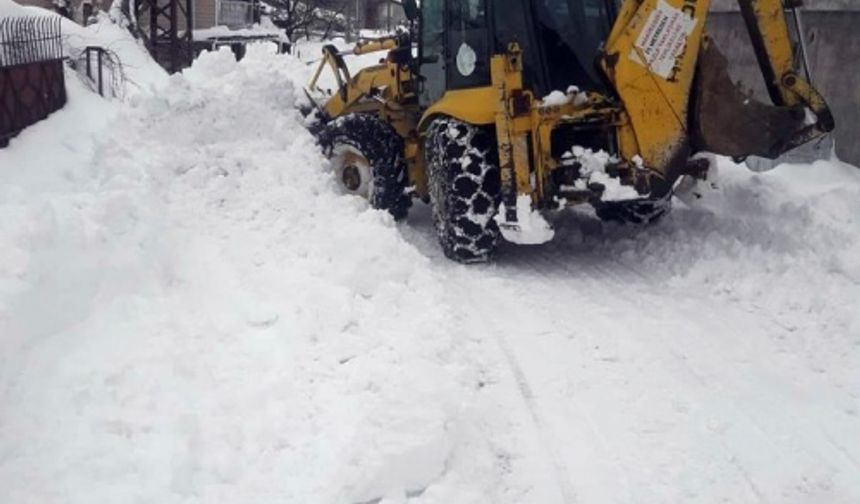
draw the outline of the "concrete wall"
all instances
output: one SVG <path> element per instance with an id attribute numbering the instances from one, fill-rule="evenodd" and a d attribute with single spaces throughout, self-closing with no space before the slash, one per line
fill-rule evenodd
<path id="1" fill-rule="evenodd" d="M 842 0 L 818 0 L 823 7 L 817 11 L 808 7 L 803 10 L 804 36 L 808 46 L 813 83 L 825 97 L 833 110 L 837 124 L 835 135 L 837 156 L 860 167 L 860 89 L 860 0 L 845 10 L 834 9 Z M 752 89 L 757 98 L 769 102 L 763 79 L 754 55 L 745 26 L 738 12 L 719 10 L 710 14 L 707 29 L 730 60 L 730 72 L 735 80 Z M 811 0 L 807 0 L 807 5 L 816 4 Z"/>

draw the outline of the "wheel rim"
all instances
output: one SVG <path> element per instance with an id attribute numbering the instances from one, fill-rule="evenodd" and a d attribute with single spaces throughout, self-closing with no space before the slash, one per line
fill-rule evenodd
<path id="1" fill-rule="evenodd" d="M 343 144 L 336 146 L 333 150 L 331 160 L 335 173 L 338 182 L 345 192 L 369 199 L 372 189 L 372 168 L 366 157 L 356 148 L 352 146 Z"/>

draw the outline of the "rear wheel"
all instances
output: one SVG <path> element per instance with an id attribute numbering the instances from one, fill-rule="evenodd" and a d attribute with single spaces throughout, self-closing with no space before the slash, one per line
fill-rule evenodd
<path id="1" fill-rule="evenodd" d="M 319 134 L 320 144 L 331 160 L 338 181 L 347 193 L 367 198 L 373 208 L 386 210 L 397 220 L 405 218 L 411 205 L 411 197 L 408 190 L 408 180 L 407 167 L 403 154 L 404 145 L 402 139 L 392 127 L 377 117 L 369 114 L 350 114 L 333 121 L 325 126 Z"/>
<path id="2" fill-rule="evenodd" d="M 430 191 L 434 222 L 443 251 L 447 257 L 462 263 L 485 262 L 491 258 L 499 242 L 499 229 L 494 219 L 500 200 L 500 180 L 495 139 L 490 129 L 477 127 L 451 118 L 433 120 L 428 129 L 425 147 Z"/>

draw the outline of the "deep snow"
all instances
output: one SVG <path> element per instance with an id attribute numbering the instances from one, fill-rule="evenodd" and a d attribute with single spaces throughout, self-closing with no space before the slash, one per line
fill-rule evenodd
<path id="1" fill-rule="evenodd" d="M 338 190 L 296 107 L 312 67 L 259 46 L 237 65 L 228 51 L 206 55 L 182 75 L 158 76 L 123 103 L 100 100 L 70 78 L 70 105 L 0 149 L 0 410 L 0 503 L 182 502 L 391 503 L 717 502 L 854 503 L 860 497 L 860 171 L 835 161 L 754 174 L 725 161 L 718 187 L 692 207 L 677 201 L 674 213 L 657 226 L 639 229 L 602 225 L 582 211 L 557 216 L 555 241 L 534 247 L 504 246 L 495 265 L 464 267 L 445 261 L 436 245 L 427 208 L 419 204 L 403 225 Z"/>

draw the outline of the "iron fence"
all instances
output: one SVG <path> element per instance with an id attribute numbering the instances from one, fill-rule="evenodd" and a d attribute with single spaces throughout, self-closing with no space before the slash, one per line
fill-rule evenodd
<path id="1" fill-rule="evenodd" d="M 66 96 L 63 63 L 63 51 L 61 33 L 61 19 L 57 16 L 45 17 L 5 18 L 0 21 L 0 148 L 8 145 L 9 139 L 31 124 L 43 119 L 66 104 Z"/>
<path id="2" fill-rule="evenodd" d="M 59 59 L 63 58 L 63 51 L 61 37 L 61 19 L 58 15 L 49 17 L 29 17 L 0 19 L 0 67 L 5 67 L 48 60 Z"/>

